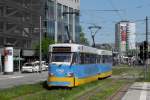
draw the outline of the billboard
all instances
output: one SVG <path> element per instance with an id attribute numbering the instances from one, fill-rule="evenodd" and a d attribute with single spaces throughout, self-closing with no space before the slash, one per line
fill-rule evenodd
<path id="1" fill-rule="evenodd" d="M 136 24 L 133 22 L 125 21 L 121 21 L 117 23 L 116 26 L 116 31 L 115 35 L 116 33 L 115 37 L 116 47 L 119 51 L 120 52 L 126 52 L 126 50 L 131 50 L 136 49 L 136 32 L 135 34 L 136 30 Z"/>
<path id="2" fill-rule="evenodd" d="M 125 53 L 126 49 L 126 45 L 127 35 L 127 24 L 125 23 L 120 23 L 120 38 L 121 36 L 120 40 L 121 39 L 120 43 L 121 41 L 121 47 L 120 45 L 121 49 L 120 47 L 121 51 L 124 51 Z"/>

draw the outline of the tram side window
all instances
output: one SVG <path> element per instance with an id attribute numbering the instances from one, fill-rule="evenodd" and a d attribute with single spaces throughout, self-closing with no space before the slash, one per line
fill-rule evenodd
<path id="1" fill-rule="evenodd" d="M 105 63 L 105 56 L 103 54 L 102 59 L 102 63 Z"/>
<path id="2" fill-rule="evenodd" d="M 91 54 L 90 57 L 90 63 L 94 64 L 95 62 L 96 64 L 96 55 L 95 54 Z"/>
<path id="3" fill-rule="evenodd" d="M 51 53 L 49 53 L 49 64 L 51 61 Z"/>
<path id="4" fill-rule="evenodd" d="M 89 64 L 90 56 L 89 54 L 85 54 L 85 58 L 84 61 L 85 59 L 85 64 Z"/>
<path id="5" fill-rule="evenodd" d="M 103 56 L 101 54 L 100 59 L 100 63 L 103 63 Z"/>
<path id="6" fill-rule="evenodd" d="M 84 53 L 80 54 L 80 61 L 81 59 L 80 63 L 83 64 L 92 64 L 97 63 L 97 55 L 93 54 Z"/>
<path id="7" fill-rule="evenodd" d="M 75 52 L 73 55 L 72 64 L 78 64 L 79 63 L 78 56 Z"/>
<path id="8" fill-rule="evenodd" d="M 84 53 L 80 54 L 80 63 L 83 64 L 84 64 L 84 54 L 82 54 Z"/>
<path id="9" fill-rule="evenodd" d="M 89 58 L 90 58 L 90 63 L 94 63 L 94 58 L 92 54 L 91 54 Z"/>
<path id="10" fill-rule="evenodd" d="M 97 57 L 97 63 L 101 63 L 101 56 L 99 54 Z"/>
<path id="11" fill-rule="evenodd" d="M 108 62 L 112 62 L 112 56 L 108 56 Z"/>
<path id="12" fill-rule="evenodd" d="M 108 59 L 107 60 L 107 55 L 103 55 L 102 58 L 102 63 L 107 63 Z"/>
<path id="13" fill-rule="evenodd" d="M 108 63 L 112 62 L 112 56 L 107 55 L 103 55 L 102 59 L 102 63 Z"/>

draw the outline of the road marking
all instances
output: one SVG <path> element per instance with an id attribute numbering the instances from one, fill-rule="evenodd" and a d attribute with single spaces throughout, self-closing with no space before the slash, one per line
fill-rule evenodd
<path id="1" fill-rule="evenodd" d="M 143 90 L 141 91 L 140 100 L 146 100 L 147 93 L 146 88 L 147 90 L 147 85 L 148 85 L 145 81 L 142 87 Z"/>
<path id="2" fill-rule="evenodd" d="M 21 78 L 25 76 L 10 76 L 8 77 L 4 77 L 0 78 L 0 80 L 13 79 L 17 78 Z"/>
<path id="3" fill-rule="evenodd" d="M 17 78 L 22 78 L 24 76 L 13 76 L 9 78 L 14 78 L 12 79 Z"/>

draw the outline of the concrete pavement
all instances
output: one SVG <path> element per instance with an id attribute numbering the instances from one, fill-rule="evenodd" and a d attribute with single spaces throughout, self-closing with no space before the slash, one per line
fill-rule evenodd
<path id="1" fill-rule="evenodd" d="M 128 90 L 127 92 L 122 99 L 123 100 L 150 100 L 150 82 L 136 82 L 132 85 L 131 86 Z"/>
<path id="2" fill-rule="evenodd" d="M 0 77 L 0 89 L 9 88 L 15 86 L 26 84 L 33 84 L 41 81 L 45 81 L 47 79 L 48 73 L 47 71 L 43 71 L 42 73 L 22 73 L 24 74 L 20 73 L 15 73 L 12 75 L 3 75 L 1 72 Z"/>

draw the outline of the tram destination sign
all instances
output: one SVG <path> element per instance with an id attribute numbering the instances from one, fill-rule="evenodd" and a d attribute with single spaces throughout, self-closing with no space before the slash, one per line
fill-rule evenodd
<path id="1" fill-rule="evenodd" d="M 53 52 L 71 52 L 71 47 L 53 47 Z"/>

